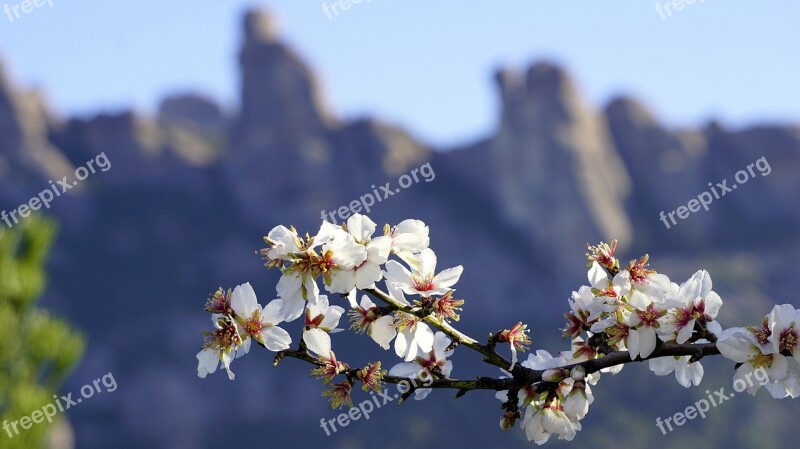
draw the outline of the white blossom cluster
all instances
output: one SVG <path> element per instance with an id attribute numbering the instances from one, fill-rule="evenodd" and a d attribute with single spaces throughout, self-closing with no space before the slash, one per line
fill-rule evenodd
<path id="1" fill-rule="evenodd" d="M 342 331 L 338 324 L 346 310 L 321 293 L 321 288 L 348 307 L 349 330 L 369 335 L 383 350 L 393 349 L 402 360 L 387 372 L 393 377 L 420 380 L 426 388 L 434 380 L 451 381 L 452 361 L 448 360 L 457 345 L 466 341 L 452 326 L 464 301 L 453 298 L 454 288 L 462 273 L 461 265 L 437 272 L 437 257 L 430 248 L 429 229 L 421 220 L 406 220 L 376 235 L 377 225 L 367 217 L 356 213 L 342 227 L 324 221 L 316 235 L 299 235 L 295 229 L 277 225 L 265 238 L 268 247 L 261 251 L 267 266 L 281 271 L 276 298 L 261 308 L 250 284 L 240 285 L 231 291 L 219 290 L 207 301 L 206 310 L 211 313 L 214 330 L 205 332 L 206 341 L 197 356 L 199 377 L 215 372 L 221 364 L 233 380 L 230 363 L 248 352 L 253 340 L 269 350 L 280 353 L 289 350 L 293 337 L 278 325 L 305 317 L 298 350 L 293 354 L 317 365 L 312 374 L 327 384 L 343 373 L 347 380 L 333 384 L 322 394 L 329 397 L 333 407 L 352 406 L 351 391 L 359 380 L 364 390 L 380 391 L 386 372 L 379 361 L 356 370 L 336 358 L 330 335 Z M 527 439 L 542 445 L 554 435 L 559 439 L 573 440 L 594 399 L 591 386 L 598 383 L 601 373 L 619 373 L 625 360 L 603 364 L 601 359 L 612 354 L 636 360 L 647 360 L 651 371 L 662 377 L 673 373 L 683 387 L 699 386 L 705 372 L 698 359 L 715 349 L 737 364 L 735 379 L 744 379 L 758 369 L 767 370 L 769 382 L 748 387 L 752 395 L 763 385 L 774 398 L 800 397 L 800 311 L 788 304 L 776 306 L 760 325 L 723 330 L 716 319 L 722 305 L 708 272 L 701 270 L 679 285 L 648 267 L 648 255 L 620 267 L 615 242 L 589 247 L 588 283 L 571 294 L 564 336 L 570 338 L 571 350 L 554 355 L 539 349 L 517 366 L 517 352 L 526 350 L 530 344 L 527 327 L 521 323 L 490 336 L 487 345 L 469 343 L 490 362 L 507 369 L 504 382 L 494 389 L 511 388 L 497 393 L 505 411 L 500 423 L 503 430 L 512 427 L 520 417 Z M 511 363 L 494 353 L 495 343 L 510 343 Z M 414 398 L 423 400 L 432 389 L 414 388 Z M 379 307 L 364 293 L 359 300 L 359 289 L 387 303 Z M 685 355 L 671 356 L 657 351 L 668 346 Z M 377 290 L 377 283 L 384 281 L 385 293 Z"/>
<path id="2" fill-rule="evenodd" d="M 453 364 L 446 359 L 453 351 L 448 349 L 452 341 L 443 333 L 434 331 L 417 315 L 397 310 L 387 311 L 377 305 L 365 294 L 358 300 L 357 290 L 373 289 L 383 279 L 391 299 L 414 310 L 424 307 L 440 321 L 457 320 L 462 301 L 453 298 L 454 286 L 461 276 L 462 266 L 436 272 L 437 257 L 429 247 L 429 228 L 420 220 L 406 220 L 393 227 L 387 225 L 382 235 L 375 236 L 377 225 L 368 217 L 356 213 L 342 227 L 324 221 L 316 235 L 302 237 L 292 228 L 277 226 L 264 238 L 269 247 L 261 251 L 269 268 L 279 268 L 282 274 L 277 286 L 277 297 L 262 309 L 250 284 L 239 285 L 231 293 L 220 289 L 209 301 L 206 308 L 212 315 L 215 331 L 206 333 L 206 342 L 198 357 L 198 376 L 204 377 L 222 365 L 232 380 L 231 361 L 249 351 L 251 338 L 271 351 L 286 351 L 292 343 L 291 335 L 277 325 L 305 317 L 302 340 L 305 346 L 323 365 L 315 373 L 327 382 L 350 367 L 337 360 L 331 348 L 330 334 L 340 331 L 338 323 L 346 310 L 331 303 L 327 295 L 321 294 L 320 285 L 330 294 L 347 297 L 352 331 L 367 333 L 382 349 L 389 349 L 393 340 L 395 353 L 404 360 L 390 370 L 391 375 L 429 380 L 425 376 L 449 377 Z M 331 400 L 337 406 L 349 401 L 349 385 L 336 384 L 332 387 Z M 415 398 L 423 399 L 430 390 L 422 388 L 415 390 Z M 383 374 L 379 363 L 372 366 L 375 378 Z M 381 379 L 372 379 L 371 389 Z"/>

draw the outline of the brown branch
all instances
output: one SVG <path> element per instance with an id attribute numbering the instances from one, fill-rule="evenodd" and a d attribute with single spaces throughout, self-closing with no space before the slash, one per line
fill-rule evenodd
<path id="1" fill-rule="evenodd" d="M 617 351 L 602 357 L 564 366 L 559 368 L 571 369 L 577 366 L 583 367 L 587 375 L 597 372 L 603 369 L 634 362 L 640 362 L 656 358 L 678 356 L 691 356 L 694 362 L 706 356 L 719 355 L 720 352 L 715 343 L 693 344 L 660 343 L 656 350 L 648 358 L 632 360 L 628 351 Z M 513 378 L 502 378 L 482 377 L 472 380 L 444 378 L 435 380 L 429 385 L 424 385 L 425 388 L 448 389 L 454 389 L 458 390 L 456 397 L 460 397 L 468 391 L 477 390 L 490 390 L 499 391 L 519 388 L 541 382 L 544 370 L 534 370 L 518 365 L 514 367 Z M 295 350 L 286 350 L 277 354 L 275 366 L 285 357 L 295 358 L 319 366 L 323 363 L 305 351 Z M 410 381 L 406 378 L 386 375 L 382 380 L 387 383 L 394 384 Z M 341 373 L 353 377 L 358 370 L 352 369 L 346 373 Z"/>

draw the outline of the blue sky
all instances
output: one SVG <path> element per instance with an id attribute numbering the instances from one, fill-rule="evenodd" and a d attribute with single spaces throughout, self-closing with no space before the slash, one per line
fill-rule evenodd
<path id="1" fill-rule="evenodd" d="M 468 142 L 493 130 L 497 119 L 497 104 L 492 79 L 496 67 L 505 66 L 523 69 L 532 61 L 549 58 L 568 67 L 590 102 L 600 106 L 620 92 L 632 93 L 643 100 L 671 127 L 701 123 L 715 116 L 730 127 L 769 121 L 800 123 L 800 96 L 796 82 L 800 79 L 800 1 L 784 0 L 756 3 L 750 0 L 698 0 L 662 20 L 651 0 L 562 1 L 476 0 L 365 0 L 330 20 L 322 10 L 322 0 L 139 0 L 127 2 L 103 0 L 51 0 L 54 6 L 45 5 L 12 21 L 0 14 L 0 55 L 17 83 L 43 88 L 52 108 L 60 115 L 86 115 L 132 107 L 147 114 L 154 111 L 162 95 L 177 91 L 202 91 L 232 109 L 236 106 L 237 75 L 236 54 L 240 40 L 240 15 L 250 5 L 266 6 L 279 16 L 284 36 L 319 73 L 329 107 L 345 119 L 371 115 L 406 128 L 429 144 L 448 145 Z M 23 0 L 0 0 L 0 7 L 18 5 Z"/>

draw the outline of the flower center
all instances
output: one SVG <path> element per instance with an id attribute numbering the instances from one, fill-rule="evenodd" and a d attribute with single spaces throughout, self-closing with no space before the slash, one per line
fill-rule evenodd
<path id="1" fill-rule="evenodd" d="M 781 333 L 779 351 L 789 350 L 787 351 L 793 351 L 800 341 L 798 338 L 798 332 L 792 327 L 785 330 Z"/>
<path id="2" fill-rule="evenodd" d="M 413 275 L 412 279 L 414 283 L 414 287 L 417 291 L 422 292 L 426 292 L 434 289 L 434 283 L 432 275 L 423 276 L 419 275 Z"/>

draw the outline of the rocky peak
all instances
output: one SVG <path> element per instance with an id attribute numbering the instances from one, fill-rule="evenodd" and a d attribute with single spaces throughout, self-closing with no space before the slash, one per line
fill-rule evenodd
<path id="1" fill-rule="evenodd" d="M 244 19 L 244 43 L 240 53 L 241 77 L 241 108 L 234 136 L 240 147 L 262 148 L 278 141 L 300 136 L 325 134 L 330 128 L 331 119 L 322 106 L 317 82 L 312 72 L 294 51 L 279 41 L 274 20 L 264 12 L 248 12 Z"/>
<path id="2" fill-rule="evenodd" d="M 628 240 L 632 229 L 622 204 L 629 190 L 629 177 L 612 144 L 605 119 L 585 103 L 567 73 L 561 68 L 549 63 L 538 63 L 529 68 L 525 76 L 508 71 L 500 72 L 496 77 L 503 100 L 502 120 L 498 131 L 488 144 L 497 188 L 497 198 L 507 219 L 521 228 L 532 242 L 549 242 L 548 247 L 565 249 L 559 254 L 549 254 L 559 266 L 568 266 L 582 256 L 582 248 L 575 245 L 576 241 L 591 242 L 600 239 L 618 238 L 622 241 Z"/>

